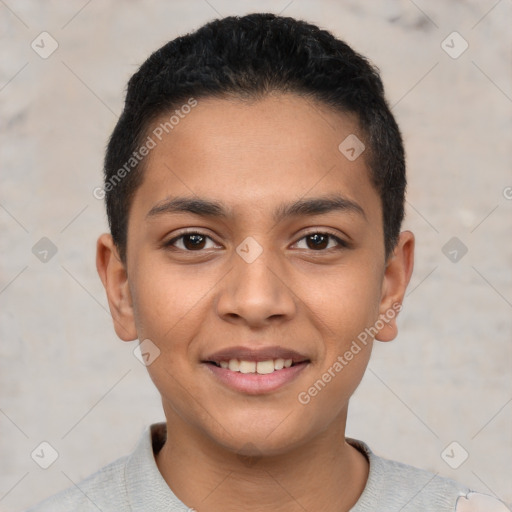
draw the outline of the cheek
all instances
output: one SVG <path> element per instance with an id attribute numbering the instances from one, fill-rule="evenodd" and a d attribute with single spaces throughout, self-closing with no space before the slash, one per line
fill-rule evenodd
<path id="1" fill-rule="evenodd" d="M 200 338 L 199 334 L 207 316 L 207 309 L 216 280 L 210 283 L 198 278 L 197 272 L 191 268 L 175 270 L 164 258 L 145 258 L 141 256 L 137 259 L 138 269 L 144 269 L 144 273 L 135 271 L 131 277 L 133 285 L 133 305 L 136 326 L 140 341 L 148 339 L 158 347 L 158 356 L 147 368 L 153 381 L 163 396 L 170 396 L 177 393 L 183 383 L 187 382 L 187 389 L 193 390 L 195 383 L 190 373 L 195 369 L 197 352 L 195 348 L 195 340 Z"/>
<path id="2" fill-rule="evenodd" d="M 204 298 L 208 288 L 192 278 L 188 278 L 185 272 L 176 272 L 165 262 L 159 262 L 154 259 L 150 261 L 138 261 L 139 269 L 144 269 L 143 273 L 135 272 L 131 279 L 133 284 L 134 309 L 135 319 L 139 336 L 152 339 L 155 343 L 165 345 L 173 339 L 182 339 L 176 333 L 183 333 L 184 327 L 191 324 L 197 326 L 199 313 L 201 309 L 201 298 Z"/>
<path id="3" fill-rule="evenodd" d="M 360 269 L 353 266 L 349 268 L 342 268 L 335 272 L 330 271 L 328 276 L 323 276 L 316 284 L 312 283 L 302 294 L 303 298 L 317 323 L 317 328 L 325 334 L 326 341 L 331 340 L 327 349 L 343 351 L 343 347 L 367 327 L 373 324 L 378 319 L 381 290 L 381 283 L 377 274 L 366 268 Z"/>
<path id="4" fill-rule="evenodd" d="M 161 394 L 166 399 L 173 397 L 172 402 L 180 402 L 184 385 L 191 394 L 196 393 L 194 380 L 190 378 L 192 366 L 196 363 L 191 359 L 194 352 L 190 346 L 201 327 L 201 319 L 205 314 L 201 298 L 205 296 L 205 288 L 190 280 L 182 273 L 172 271 L 166 262 L 158 263 L 153 260 L 145 262 L 141 259 L 138 263 L 145 274 L 135 272 L 133 278 L 134 303 L 133 303 L 136 326 L 140 341 L 148 339 L 158 347 L 158 356 L 147 367 L 150 377 Z M 186 409 L 186 399 L 181 406 Z"/>

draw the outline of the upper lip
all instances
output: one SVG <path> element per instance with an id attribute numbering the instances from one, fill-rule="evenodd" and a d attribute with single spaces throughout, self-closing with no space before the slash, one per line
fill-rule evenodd
<path id="1" fill-rule="evenodd" d="M 257 362 L 277 359 L 281 358 L 286 360 L 291 359 L 293 364 L 310 360 L 305 355 L 301 354 L 296 351 L 278 346 L 263 347 L 258 349 L 241 346 L 237 346 L 220 350 L 206 357 L 202 362 L 210 362 L 219 363 L 222 361 L 228 361 L 232 359 Z"/>

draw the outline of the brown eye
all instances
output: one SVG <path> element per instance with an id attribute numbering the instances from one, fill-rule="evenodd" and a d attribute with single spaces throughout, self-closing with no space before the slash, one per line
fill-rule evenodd
<path id="1" fill-rule="evenodd" d="M 190 252 L 204 250 L 207 240 L 211 240 L 211 238 L 203 234 L 194 232 L 189 232 L 176 237 L 168 241 L 165 245 L 166 247 L 179 249 Z M 179 243 L 176 242 L 181 242 L 181 247 Z M 210 246 L 205 248 L 211 248 Z"/>
<path id="2" fill-rule="evenodd" d="M 183 237 L 184 245 L 187 249 L 191 249 L 191 250 L 204 248 L 205 242 L 205 238 L 207 238 L 201 235 L 197 234 L 189 234 L 191 235 L 186 235 Z"/>
<path id="3" fill-rule="evenodd" d="M 315 232 L 306 235 L 301 239 L 297 243 L 301 242 L 302 240 L 306 240 L 306 248 L 315 251 L 320 251 L 328 249 L 339 249 L 343 248 L 348 247 L 348 244 L 338 237 L 332 234 L 328 233 L 319 232 Z M 336 243 L 333 245 L 329 245 L 332 240 Z"/>
<path id="4" fill-rule="evenodd" d="M 311 235 L 308 235 L 306 238 L 307 240 L 312 242 L 312 245 L 307 245 L 312 249 L 324 249 L 328 246 L 329 238 L 331 238 L 327 235 L 319 233 Z"/>

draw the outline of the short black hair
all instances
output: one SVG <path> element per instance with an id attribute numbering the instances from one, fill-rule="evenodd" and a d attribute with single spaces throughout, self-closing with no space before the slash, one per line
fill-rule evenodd
<path id="1" fill-rule="evenodd" d="M 109 140 L 104 161 L 105 197 L 110 230 L 122 260 L 126 261 L 127 228 L 129 212 L 134 194 L 142 182 L 143 160 L 138 151 L 148 139 L 148 132 L 156 118 L 198 98 L 216 97 L 221 98 L 259 99 L 272 92 L 295 93 L 341 112 L 356 114 L 365 146 L 365 161 L 370 171 L 370 179 L 381 199 L 386 259 L 392 252 L 398 239 L 403 218 L 406 182 L 404 149 L 400 131 L 384 96 L 384 90 L 378 69 L 365 58 L 329 32 L 307 22 L 270 13 L 253 13 L 241 17 L 233 16 L 213 20 L 195 31 L 170 41 L 152 54 L 129 80 L 124 109 Z"/>

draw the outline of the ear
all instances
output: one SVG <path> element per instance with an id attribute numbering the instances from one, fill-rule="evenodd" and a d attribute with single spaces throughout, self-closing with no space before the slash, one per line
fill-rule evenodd
<path id="1" fill-rule="evenodd" d="M 106 291 L 110 310 L 113 320 L 116 333 L 123 341 L 131 341 L 138 338 L 135 325 L 132 299 L 129 287 L 127 272 L 125 266 L 119 256 L 117 248 L 110 234 L 105 233 L 100 236 L 97 241 L 96 264 L 97 270 L 104 287 Z"/>
<path id="2" fill-rule="evenodd" d="M 381 300 L 379 308 L 379 318 L 386 324 L 381 328 L 374 338 L 380 341 L 391 341 L 397 336 L 398 332 L 396 319 L 401 308 L 406 289 L 409 283 L 412 274 L 414 262 L 414 247 L 415 241 L 413 233 L 409 231 L 405 231 L 400 234 L 398 242 L 386 265 L 383 281 Z"/>

